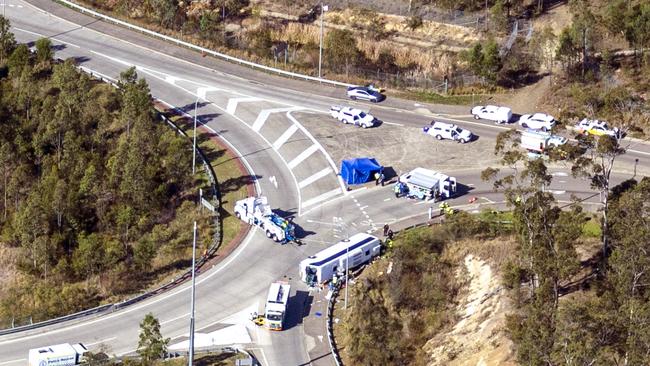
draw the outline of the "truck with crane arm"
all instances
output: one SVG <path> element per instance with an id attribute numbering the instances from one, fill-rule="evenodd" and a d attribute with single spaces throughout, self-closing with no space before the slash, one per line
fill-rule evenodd
<path id="1" fill-rule="evenodd" d="M 288 220 L 274 213 L 270 207 L 266 196 L 250 197 L 235 202 L 234 208 L 235 216 L 251 225 L 257 226 L 262 229 L 267 237 L 277 242 L 284 243 L 292 241 L 297 241 L 295 234 L 295 225 Z"/>

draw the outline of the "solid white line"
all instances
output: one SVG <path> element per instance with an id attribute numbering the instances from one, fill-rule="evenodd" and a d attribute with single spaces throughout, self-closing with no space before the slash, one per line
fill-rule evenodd
<path id="1" fill-rule="evenodd" d="M 24 364 L 23 361 L 27 361 L 27 359 L 23 358 L 22 359 L 18 359 L 9 361 L 0 362 L 0 365 L 3 365 L 8 364 L 21 362 L 21 364 Z"/>
<path id="2" fill-rule="evenodd" d="M 309 147 L 303 151 L 291 161 L 287 164 L 290 169 L 293 169 L 302 162 L 314 153 L 320 149 L 319 145 L 315 144 L 314 144 Z"/>
<path id="3" fill-rule="evenodd" d="M 159 325 L 163 325 L 177 320 L 180 319 L 188 317 L 190 314 L 191 313 L 186 313 L 184 314 L 179 316 L 159 323 L 161 324 Z"/>
<path id="4" fill-rule="evenodd" d="M 55 41 L 78 48 L 82 48 L 81 47 L 75 44 L 57 39 L 58 38 L 49 37 L 46 35 L 34 32 L 19 28 L 15 27 L 10 27 L 15 30 L 26 33 L 34 35 L 45 38 L 48 38 Z"/>
<path id="5" fill-rule="evenodd" d="M 291 136 L 298 130 L 298 127 L 294 124 L 292 124 L 273 144 L 273 148 L 277 151 L 280 147 L 286 143 Z"/>
<path id="6" fill-rule="evenodd" d="M 342 193 L 341 188 L 337 188 L 333 190 L 322 194 L 318 196 L 311 199 L 307 200 L 302 203 L 303 207 L 307 207 L 323 201 Z"/>
<path id="7" fill-rule="evenodd" d="M 387 198 L 383 200 L 385 201 L 384 202 L 390 201 L 392 198 Z"/>
<path id="8" fill-rule="evenodd" d="M 291 107 L 287 108 L 283 108 L 267 109 L 262 110 L 259 114 L 252 126 L 252 128 L 255 132 L 259 132 L 259 131 L 263 126 L 271 113 L 276 113 L 297 110 L 302 109 L 299 107 Z"/>
<path id="9" fill-rule="evenodd" d="M 238 105 L 239 102 L 253 102 L 262 100 L 262 99 L 254 97 L 239 97 L 235 98 L 229 98 L 226 109 L 227 114 L 234 114 Z"/>
<path id="10" fill-rule="evenodd" d="M 309 177 L 298 183 L 299 188 L 303 188 L 326 176 L 333 171 L 330 167 L 328 167 L 314 174 Z"/>
<path id="11" fill-rule="evenodd" d="M 366 207 L 367 209 L 368 205 L 366 205 L 362 207 L 359 207 L 360 210 L 365 210 Z"/>
<path id="12" fill-rule="evenodd" d="M 111 341 L 116 339 L 116 337 L 112 337 L 110 338 L 109 338 L 94 342 L 90 343 L 84 343 L 85 346 L 91 346 L 102 343 Z"/>
<path id="13" fill-rule="evenodd" d="M 405 125 L 398 123 L 383 121 L 382 121 L 382 124 L 386 124 L 390 125 L 401 126 L 403 127 Z"/>

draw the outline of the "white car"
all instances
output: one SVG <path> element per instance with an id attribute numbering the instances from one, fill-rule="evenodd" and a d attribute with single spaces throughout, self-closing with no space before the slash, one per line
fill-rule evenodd
<path id="1" fill-rule="evenodd" d="M 605 121 L 594 120 L 590 120 L 585 118 L 578 123 L 576 127 L 579 132 L 585 134 L 589 134 L 597 136 L 601 136 L 605 135 L 613 137 L 620 137 L 620 130 L 617 128 L 610 128 Z"/>
<path id="2" fill-rule="evenodd" d="M 519 125 L 525 128 L 528 128 L 536 130 L 548 131 L 552 129 L 555 125 L 556 121 L 554 117 L 550 115 L 542 113 L 536 113 L 534 114 L 530 114 L 522 115 L 519 120 Z"/>
<path id="3" fill-rule="evenodd" d="M 356 108 L 339 106 L 332 106 L 330 109 L 330 115 L 345 124 L 352 124 L 359 127 L 365 128 L 374 127 L 376 124 L 376 118 L 368 113 Z"/>
<path id="4" fill-rule="evenodd" d="M 473 139 L 473 135 L 471 131 L 463 129 L 453 124 L 446 123 L 434 121 L 432 121 L 430 125 L 423 127 L 423 132 L 434 137 L 439 140 L 445 139 L 449 139 L 463 143 L 467 143 Z"/>
<path id="5" fill-rule="evenodd" d="M 386 97 L 378 91 L 375 87 L 371 88 L 363 86 L 356 86 L 352 87 L 347 87 L 347 94 L 350 99 L 354 100 L 358 99 L 367 100 L 374 103 L 382 101 Z"/>
<path id="6" fill-rule="evenodd" d="M 512 112 L 510 108 L 506 107 L 502 107 L 491 105 L 484 106 L 476 106 L 472 108 L 471 113 L 475 119 L 484 119 L 493 121 L 500 124 L 507 123 L 511 120 L 512 116 Z"/>

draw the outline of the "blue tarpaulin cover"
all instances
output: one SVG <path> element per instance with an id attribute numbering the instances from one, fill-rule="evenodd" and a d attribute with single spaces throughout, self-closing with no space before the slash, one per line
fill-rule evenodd
<path id="1" fill-rule="evenodd" d="M 357 158 L 353 159 L 343 160 L 341 164 L 341 176 L 347 184 L 362 184 L 372 179 L 374 173 L 384 169 L 374 158 Z"/>

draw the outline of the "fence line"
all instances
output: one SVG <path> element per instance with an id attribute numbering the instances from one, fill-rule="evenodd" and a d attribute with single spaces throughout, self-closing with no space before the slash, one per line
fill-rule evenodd
<path id="1" fill-rule="evenodd" d="M 206 48 L 165 35 L 153 31 L 142 27 L 137 26 L 121 20 L 113 18 L 98 12 L 89 9 L 67 0 L 57 0 L 65 5 L 84 13 L 122 26 L 178 45 L 198 51 L 233 62 L 274 73 L 301 79 L 340 86 L 352 86 L 352 84 L 345 83 L 327 79 L 292 72 L 259 64 L 214 51 Z"/>
<path id="2" fill-rule="evenodd" d="M 38 328 L 91 315 L 97 315 L 115 311 L 148 298 L 177 286 L 191 277 L 192 269 L 188 270 L 170 282 L 157 288 L 142 294 L 118 303 L 107 304 L 60 317 L 39 322 L 15 327 L 13 323 L 10 328 L 0 330 L 0 336 Z M 218 186 L 217 178 L 204 152 L 197 145 L 196 150 L 197 154 L 201 160 L 205 171 L 210 181 L 212 196 L 211 201 L 216 204 L 217 209 L 215 215 L 216 232 L 208 249 L 206 254 L 199 259 L 196 264 L 197 271 L 202 267 L 213 254 L 217 251 L 221 244 L 222 240 L 222 234 L 219 208 L 221 205 L 221 198 Z M 94 72 L 86 67 L 77 67 L 82 71 L 90 75 L 117 88 L 118 86 L 113 78 Z M 188 135 L 171 121 L 163 115 L 159 114 L 160 118 L 164 121 L 178 133 L 189 139 Z M 57 60 L 59 63 L 63 60 Z"/>
<path id="3" fill-rule="evenodd" d="M 338 283 L 333 287 L 330 298 L 328 302 L 327 309 L 327 327 L 327 336 L 331 353 L 334 359 L 337 366 L 344 366 L 341 358 L 334 338 L 333 325 L 333 319 L 334 307 L 336 303 L 336 299 L 338 295 L 342 281 L 338 281 Z"/>

